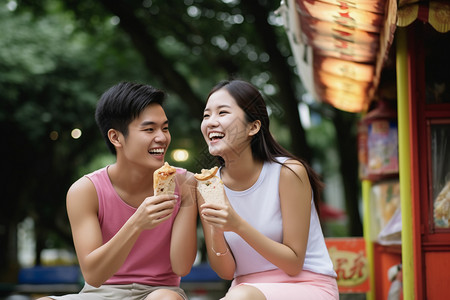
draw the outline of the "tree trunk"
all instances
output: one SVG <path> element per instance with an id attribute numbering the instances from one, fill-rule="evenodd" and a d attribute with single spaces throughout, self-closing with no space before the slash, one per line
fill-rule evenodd
<path id="1" fill-rule="evenodd" d="M 17 224 L 9 222 L 10 223 L 5 223 L 1 222 L 4 224 L 0 224 L 1 231 L 0 232 L 0 282 L 14 283 L 17 282 L 18 272 L 20 267 L 18 261 L 17 250 Z M 3 220 L 7 220 L 6 218 Z"/>
<path id="2" fill-rule="evenodd" d="M 259 32 L 259 36 L 261 37 L 262 47 L 270 56 L 269 64 L 271 73 L 273 74 L 273 79 L 279 87 L 278 96 L 278 100 L 283 109 L 283 117 L 289 129 L 291 138 L 291 152 L 310 163 L 312 158 L 311 150 L 307 143 L 304 129 L 301 124 L 298 109 L 298 103 L 293 82 L 301 80 L 293 73 L 292 67 L 287 64 L 287 58 L 283 56 L 280 50 L 277 46 L 278 42 L 273 26 L 267 22 L 270 10 L 262 5 L 257 1 L 243 1 L 242 6 L 246 8 L 247 13 L 254 15 L 255 19 L 256 28 Z"/>
<path id="3" fill-rule="evenodd" d="M 349 232 L 350 236 L 361 236 L 363 235 L 361 218 L 359 212 L 359 204 L 360 186 L 358 176 L 357 129 L 356 130 L 357 115 L 336 110 L 333 120 L 336 132 L 337 144 L 340 160 L 340 172 L 342 176 L 346 210 L 349 218 Z"/>

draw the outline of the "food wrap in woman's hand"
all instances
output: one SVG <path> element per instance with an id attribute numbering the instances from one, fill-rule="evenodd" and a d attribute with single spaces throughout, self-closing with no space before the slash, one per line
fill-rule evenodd
<path id="1" fill-rule="evenodd" d="M 197 188 L 202 196 L 206 203 L 210 203 L 223 204 L 225 203 L 225 195 L 223 183 L 220 178 L 216 176 L 218 169 L 217 165 L 210 169 L 202 169 L 201 174 L 194 174 L 194 176 L 198 182 Z"/>

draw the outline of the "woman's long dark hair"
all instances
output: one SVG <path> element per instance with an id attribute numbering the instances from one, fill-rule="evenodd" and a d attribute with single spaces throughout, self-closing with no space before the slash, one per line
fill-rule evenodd
<path id="1" fill-rule="evenodd" d="M 261 127 L 258 133 L 252 137 L 251 146 L 253 156 L 258 160 L 264 162 L 269 161 L 279 163 L 276 157 L 286 157 L 300 161 L 306 169 L 314 196 L 314 202 L 316 207 L 317 213 L 320 213 L 319 208 L 319 204 L 321 200 L 321 191 L 324 186 L 317 173 L 303 160 L 295 156 L 281 146 L 273 137 L 270 131 L 270 123 L 265 102 L 261 94 L 256 87 L 246 81 L 240 80 L 226 80 L 220 82 L 212 88 L 207 99 L 215 92 L 223 88 L 227 90 L 229 94 L 233 97 L 238 105 L 245 113 L 247 122 L 252 122 L 258 120 L 261 122 Z M 220 164 L 224 164 L 223 158 L 218 157 Z M 290 169 L 285 163 L 283 165 Z"/>

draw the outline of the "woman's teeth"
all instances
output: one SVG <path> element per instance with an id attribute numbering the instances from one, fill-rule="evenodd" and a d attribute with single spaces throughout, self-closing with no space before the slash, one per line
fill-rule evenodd
<path id="1" fill-rule="evenodd" d="M 223 133 L 213 132 L 209 134 L 209 139 L 219 139 L 224 137 L 224 134 Z"/>

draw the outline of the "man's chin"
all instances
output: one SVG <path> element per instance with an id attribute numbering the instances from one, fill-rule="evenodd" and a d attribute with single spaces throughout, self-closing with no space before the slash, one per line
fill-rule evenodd
<path id="1" fill-rule="evenodd" d="M 164 161 L 165 156 L 163 155 L 151 155 L 152 159 L 156 161 Z"/>

